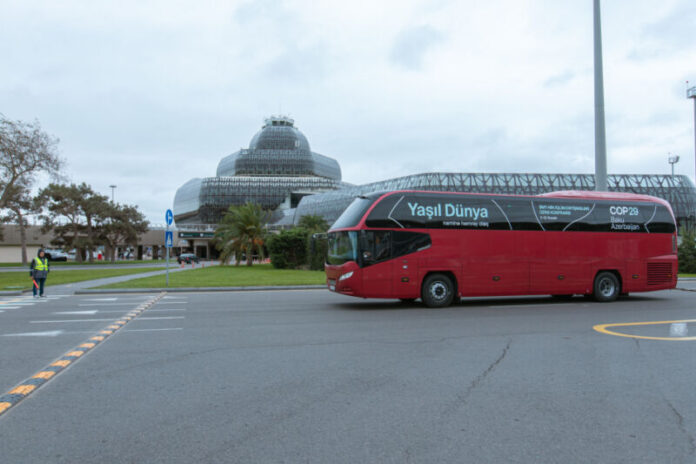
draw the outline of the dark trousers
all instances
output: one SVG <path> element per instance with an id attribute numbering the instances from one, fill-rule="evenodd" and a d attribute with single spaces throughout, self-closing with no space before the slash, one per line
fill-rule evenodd
<path id="1" fill-rule="evenodd" d="M 45 285 L 46 278 L 34 278 L 39 287 L 38 292 L 39 290 L 39 295 L 43 296 L 44 292 L 44 283 Z M 35 297 L 37 294 L 37 288 L 32 282 L 33 294 Z"/>

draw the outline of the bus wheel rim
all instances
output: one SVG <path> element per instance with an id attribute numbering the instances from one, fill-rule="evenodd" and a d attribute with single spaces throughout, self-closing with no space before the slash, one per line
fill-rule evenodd
<path id="1" fill-rule="evenodd" d="M 600 283 L 600 292 L 603 296 L 607 297 L 612 295 L 615 291 L 613 281 L 612 283 L 610 279 L 603 279 Z"/>
<path id="2" fill-rule="evenodd" d="M 437 300 L 444 300 L 447 296 L 448 290 L 446 285 L 442 282 L 438 281 L 433 283 L 430 288 L 430 292 L 433 298 Z"/>

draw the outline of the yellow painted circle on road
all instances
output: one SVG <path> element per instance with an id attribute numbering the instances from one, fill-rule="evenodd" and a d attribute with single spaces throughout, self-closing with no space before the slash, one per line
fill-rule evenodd
<path id="1" fill-rule="evenodd" d="M 696 336 L 684 337 L 658 337 L 638 335 L 624 333 L 613 330 L 607 328 L 640 326 L 659 325 L 673 324 L 678 323 L 691 323 L 696 322 L 696 318 L 689 320 L 656 321 L 621 323 L 600 324 L 593 326 L 594 330 L 601 333 L 628 338 L 665 341 L 696 341 Z"/>

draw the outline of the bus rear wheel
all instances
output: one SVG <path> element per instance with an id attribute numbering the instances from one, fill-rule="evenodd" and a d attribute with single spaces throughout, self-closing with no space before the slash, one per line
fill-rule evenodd
<path id="1" fill-rule="evenodd" d="M 618 297 L 621 290 L 619 281 L 615 274 L 608 272 L 600 272 L 596 277 L 594 283 L 594 297 L 597 302 L 608 302 L 615 301 Z"/>
<path id="2" fill-rule="evenodd" d="M 443 274 L 431 274 L 424 280 L 422 288 L 422 301 L 429 307 L 446 307 L 452 303 L 454 296 L 454 286 L 450 278 Z"/>

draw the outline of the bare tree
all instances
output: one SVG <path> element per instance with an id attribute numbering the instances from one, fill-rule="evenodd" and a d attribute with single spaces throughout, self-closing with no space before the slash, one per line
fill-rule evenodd
<path id="1" fill-rule="evenodd" d="M 10 120 L 0 113 L 0 209 L 5 209 L 10 199 L 17 189 L 30 189 L 36 175 L 40 172 L 44 172 L 54 177 L 59 177 L 59 172 L 63 163 L 57 153 L 58 139 L 43 131 L 38 121 L 31 123 Z"/>
<path id="2" fill-rule="evenodd" d="M 21 253 L 22 262 L 25 266 L 28 262 L 27 251 L 27 242 L 26 235 L 27 223 L 26 216 L 35 212 L 30 192 L 27 188 L 15 185 L 11 189 L 6 205 L 6 209 L 9 213 L 2 217 L 3 222 L 16 222 L 19 228 L 20 235 Z"/>

